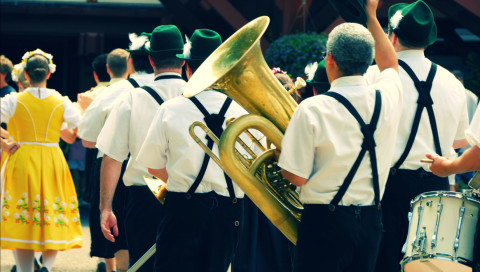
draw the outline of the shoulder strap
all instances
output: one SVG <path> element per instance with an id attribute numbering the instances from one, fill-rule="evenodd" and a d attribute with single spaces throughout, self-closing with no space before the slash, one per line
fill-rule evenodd
<path id="1" fill-rule="evenodd" d="M 158 94 L 154 89 L 148 86 L 142 86 L 141 89 L 143 89 L 149 93 L 156 101 L 160 106 L 164 101 Z"/>
<path id="2" fill-rule="evenodd" d="M 223 130 L 222 126 L 225 118 L 225 114 L 233 100 L 228 96 L 218 114 L 210 114 L 200 102 L 196 97 L 189 98 L 202 113 L 207 126 L 218 137 L 220 137 Z M 191 195 L 195 192 L 203 178 L 207 169 L 210 157 L 206 152 L 199 172 L 195 180 L 192 185 L 187 192 L 187 195 Z M 224 173 L 225 178 L 230 198 L 235 199 L 235 194 L 232 181 L 229 176 Z M 208 135 L 206 136 L 207 142 L 207 147 L 212 150 L 214 142 Z"/>
<path id="3" fill-rule="evenodd" d="M 426 108 L 428 114 L 433 137 L 436 153 L 442 155 L 439 139 L 437 127 L 432 105 L 434 104 L 430 94 L 434 77 L 436 73 L 437 67 L 436 63 L 431 62 L 431 68 L 427 77 L 426 81 L 420 81 L 411 68 L 402 60 L 398 60 L 399 64 L 411 78 L 419 94 L 417 102 L 417 107 L 414 118 L 411 131 L 404 151 L 398 160 L 392 168 L 394 174 L 404 162 L 410 152 L 417 134 L 422 113 L 424 108 Z"/>
<path id="4" fill-rule="evenodd" d="M 374 192 L 374 197 L 375 205 L 379 207 L 380 200 L 379 185 L 378 172 L 375 147 L 376 145 L 374 138 L 374 133 L 376 129 L 381 109 L 381 94 L 379 90 L 376 90 L 374 110 L 369 124 L 365 124 L 358 112 L 350 102 L 345 97 L 338 93 L 332 92 L 327 92 L 323 94 L 332 97 L 342 104 L 354 117 L 360 125 L 361 131 L 364 137 L 361 150 L 355 161 L 334 198 L 332 200 L 329 205 L 329 209 L 333 211 L 345 194 L 352 181 L 354 176 L 358 170 L 361 162 L 367 151 L 369 151 L 372 170 L 372 180 Z"/>
<path id="5" fill-rule="evenodd" d="M 130 78 L 127 79 L 131 84 L 134 88 L 136 88 L 140 87 L 136 80 L 130 77 Z"/>

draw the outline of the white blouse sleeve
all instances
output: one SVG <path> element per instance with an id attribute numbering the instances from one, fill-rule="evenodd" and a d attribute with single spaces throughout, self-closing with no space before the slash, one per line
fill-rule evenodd
<path id="1" fill-rule="evenodd" d="M 0 116 L 1 123 L 8 123 L 9 119 L 14 115 L 16 108 L 17 100 L 17 96 L 16 98 L 17 93 L 11 93 L 0 99 L 1 105 L 0 104 L 1 118 Z"/>
<path id="2" fill-rule="evenodd" d="M 68 97 L 64 96 L 64 115 L 63 113 L 64 122 L 68 124 L 68 128 L 73 129 L 77 128 L 81 118 L 81 113 L 79 109 L 75 106 L 74 105 Z"/>

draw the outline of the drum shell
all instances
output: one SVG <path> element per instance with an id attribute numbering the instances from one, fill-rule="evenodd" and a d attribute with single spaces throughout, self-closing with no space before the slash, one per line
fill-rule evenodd
<path id="1" fill-rule="evenodd" d="M 480 200 L 461 193 L 453 192 L 434 191 L 425 193 L 418 196 L 411 202 L 411 211 L 412 215 L 407 238 L 405 255 L 401 263 L 404 271 L 447 271 L 440 268 L 448 266 L 452 267 L 450 271 L 471 271 L 473 256 L 474 237 L 478 220 L 478 215 L 480 207 Z M 418 237 L 424 237 L 423 247 L 419 246 L 422 239 Z M 434 239 L 436 233 L 436 243 Z M 463 209 L 463 217 L 461 214 Z M 457 249 L 455 249 L 457 241 Z"/>

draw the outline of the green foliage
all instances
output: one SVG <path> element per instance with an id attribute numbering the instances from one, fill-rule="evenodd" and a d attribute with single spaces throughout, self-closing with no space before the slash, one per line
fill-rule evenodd
<path id="1" fill-rule="evenodd" d="M 315 33 L 299 33 L 295 34 L 285 35 L 272 42 L 266 52 L 265 57 L 267 63 L 271 68 L 278 67 L 287 72 L 291 77 L 295 78 L 298 76 L 304 76 L 304 69 L 307 64 L 322 61 L 322 53 L 326 48 L 327 35 L 323 33 L 319 34 Z"/>
<path id="2" fill-rule="evenodd" d="M 465 61 L 469 71 L 469 76 L 465 78 L 464 83 L 465 83 L 465 87 L 478 95 L 479 95 L 480 89 L 480 65 L 479 67 L 480 59 L 480 50 L 475 50 L 468 53 Z"/>

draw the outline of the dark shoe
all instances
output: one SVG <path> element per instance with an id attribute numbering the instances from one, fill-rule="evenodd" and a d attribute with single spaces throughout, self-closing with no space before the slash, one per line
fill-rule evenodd
<path id="1" fill-rule="evenodd" d="M 14 265 L 10 271 L 11 272 L 16 272 L 17 270 L 16 265 Z"/>
<path id="2" fill-rule="evenodd" d="M 98 263 L 96 272 L 106 272 L 106 266 L 105 262 L 102 262 Z"/>
<path id="3" fill-rule="evenodd" d="M 38 259 L 34 258 L 34 271 L 41 271 L 40 268 L 41 270 L 41 266 L 40 263 L 36 260 Z"/>
<path id="4" fill-rule="evenodd" d="M 48 272 L 48 269 L 45 267 L 41 267 L 43 268 L 40 268 L 39 272 Z"/>

